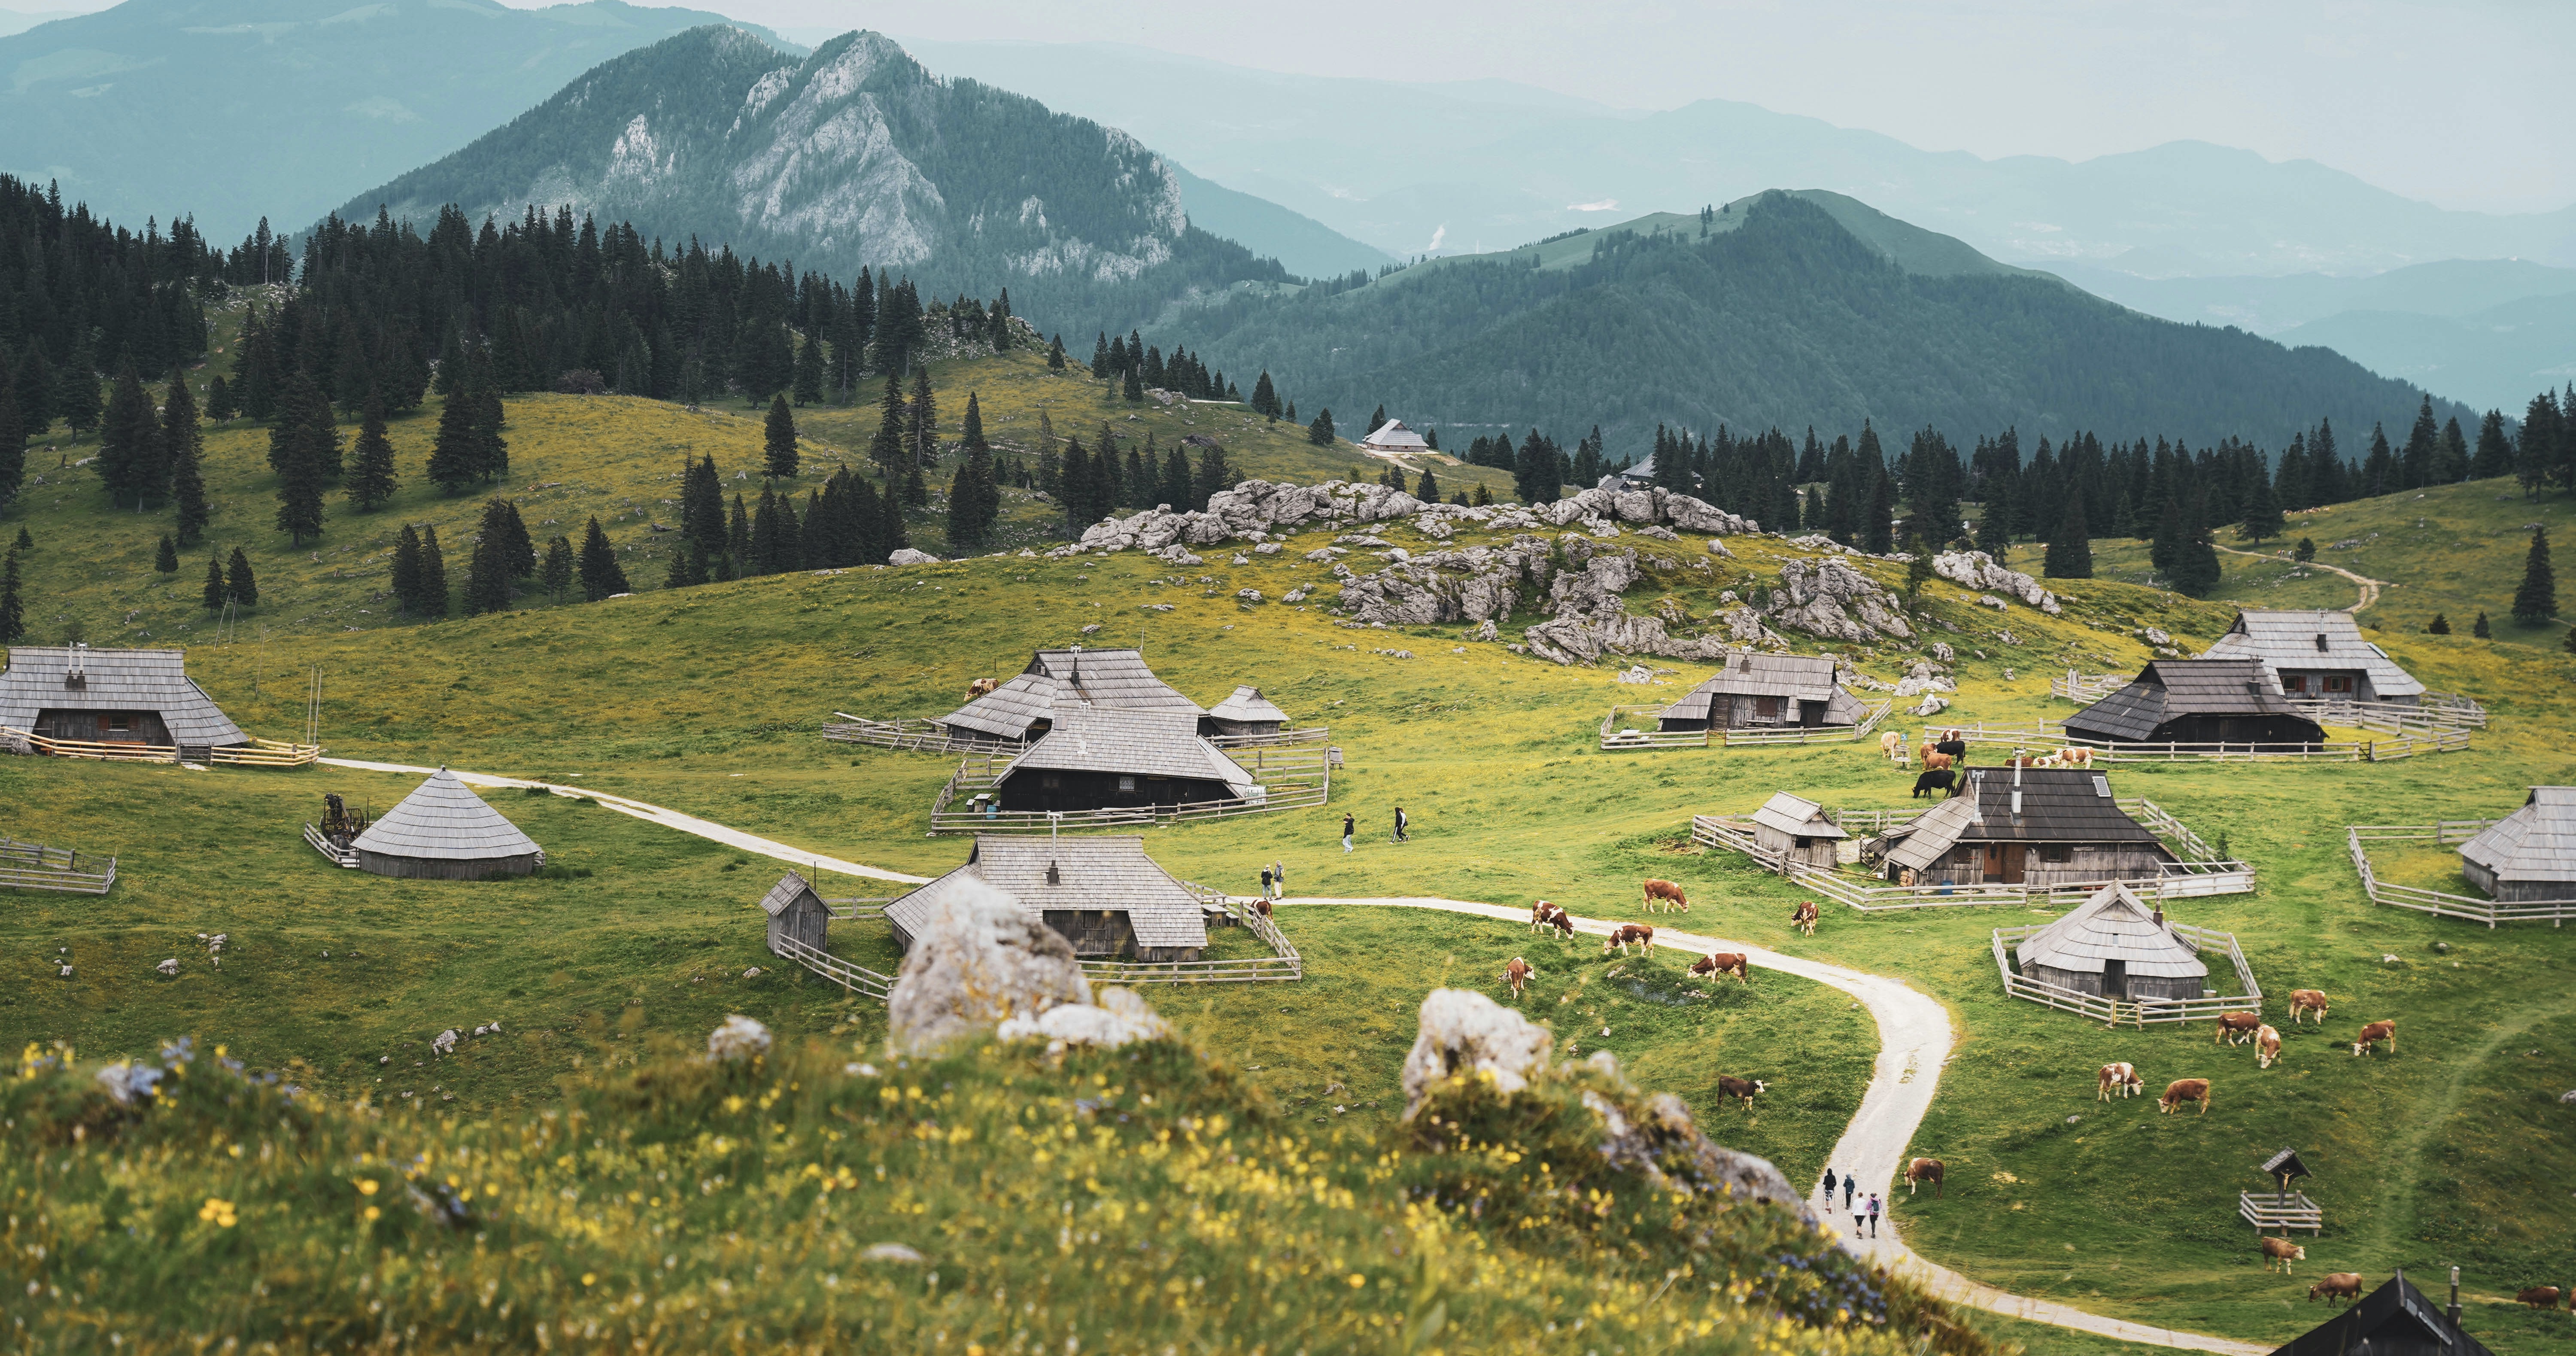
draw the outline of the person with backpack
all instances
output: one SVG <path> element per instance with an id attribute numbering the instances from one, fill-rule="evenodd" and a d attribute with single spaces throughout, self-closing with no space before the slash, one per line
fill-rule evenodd
<path id="1" fill-rule="evenodd" d="M 1875 1239 L 1878 1235 L 1878 1225 L 1882 1207 L 1880 1198 L 1876 1193 L 1872 1193 L 1868 1201 L 1868 1209 L 1869 1237 Z"/>
<path id="2" fill-rule="evenodd" d="M 1409 820 L 1402 807 L 1398 806 L 1394 812 L 1394 824 L 1393 841 L 1398 843 L 1409 842 L 1407 831 L 1409 825 Z"/>
<path id="3" fill-rule="evenodd" d="M 1823 1192 L 1825 1213 L 1831 1213 L 1833 1209 L 1833 1198 L 1837 1184 L 1837 1176 L 1829 1165 L 1823 1176 Z"/>
<path id="4" fill-rule="evenodd" d="M 1277 900 L 1284 899 L 1286 874 L 1283 863 L 1274 861 L 1269 872 L 1273 888 L 1272 899 Z"/>
<path id="5" fill-rule="evenodd" d="M 1264 900 L 1273 898 L 1273 877 L 1271 869 L 1266 866 L 1260 872 L 1261 895 Z"/>
<path id="6" fill-rule="evenodd" d="M 1355 820 L 1351 814 L 1346 813 L 1342 827 L 1342 846 L 1346 854 L 1352 852 L 1354 847 Z"/>

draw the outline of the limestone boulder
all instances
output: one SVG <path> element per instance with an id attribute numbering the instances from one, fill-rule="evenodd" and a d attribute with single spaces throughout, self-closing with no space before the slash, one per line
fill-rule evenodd
<path id="1" fill-rule="evenodd" d="M 1432 991 L 1420 1006 L 1417 1038 L 1404 1063 L 1400 1080 L 1405 1096 L 1404 1118 L 1410 1120 L 1434 1085 L 1449 1078 L 1490 1074 L 1501 1093 L 1521 1092 L 1546 1066 L 1554 1044 L 1549 1032 L 1480 992 L 1444 988 Z"/>
<path id="2" fill-rule="evenodd" d="M 1015 1018 L 1038 1018 L 1057 1005 L 1090 1003 L 1090 990 L 1068 941 L 1027 912 L 1008 894 L 979 882 L 965 882 L 924 929 L 905 958 L 889 1001 L 889 1047 L 899 1054 L 927 1055 Z"/>

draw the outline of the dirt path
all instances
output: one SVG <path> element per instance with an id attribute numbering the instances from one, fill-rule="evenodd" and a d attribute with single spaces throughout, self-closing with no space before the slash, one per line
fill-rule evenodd
<path id="1" fill-rule="evenodd" d="M 2387 582 L 2372 579 L 2348 570 L 2318 561 L 2298 562 L 2287 554 L 2250 551 L 2215 545 L 2216 550 L 2247 557 L 2296 564 L 2342 576 L 2355 583 L 2359 589 L 2359 600 L 2343 611 L 2355 614 L 2378 601 L 2380 590 Z"/>

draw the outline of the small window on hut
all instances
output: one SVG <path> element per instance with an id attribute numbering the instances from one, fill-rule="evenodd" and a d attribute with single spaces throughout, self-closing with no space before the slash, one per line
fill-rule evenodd
<path id="1" fill-rule="evenodd" d="M 2323 689 L 2328 693 L 2349 693 L 2353 691 L 2354 685 L 2352 677 L 2348 675 L 2328 675 L 2323 680 Z"/>
<path id="2" fill-rule="evenodd" d="M 2284 691 L 2289 694 L 2296 694 L 2303 693 L 2306 689 L 2307 678 L 2303 675 L 2285 675 L 2282 680 Z"/>
<path id="3" fill-rule="evenodd" d="M 2041 861 L 2048 863 L 2066 863 L 2071 861 L 2072 849 L 2069 844 L 2042 844 L 2040 850 Z"/>
<path id="4" fill-rule="evenodd" d="M 1131 775 L 1121 775 L 1119 779 L 1118 789 L 1122 792 L 1134 792 L 1137 788 L 1137 778 Z"/>
<path id="5" fill-rule="evenodd" d="M 105 717 L 105 729 L 111 733 L 128 733 L 132 727 L 132 716 L 125 714 L 110 714 Z"/>

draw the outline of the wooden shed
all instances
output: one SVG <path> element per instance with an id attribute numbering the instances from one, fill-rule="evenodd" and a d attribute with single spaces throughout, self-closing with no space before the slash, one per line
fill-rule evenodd
<path id="1" fill-rule="evenodd" d="M 1058 701 L 1101 709 L 1187 713 L 1193 720 L 1207 713 L 1154 674 L 1135 648 L 1095 650 L 1075 647 L 1037 651 L 1024 671 L 936 722 L 953 734 L 1021 741 L 1036 740 L 1052 728 Z"/>
<path id="2" fill-rule="evenodd" d="M 998 809 L 1007 812 L 1072 811 L 1181 805 L 1231 799 L 1258 800 L 1264 792 L 1252 774 L 1221 752 L 1199 733 L 1197 711 L 1100 708 L 1078 703 L 1057 706 L 1052 729 L 999 773 L 992 790 Z"/>
<path id="3" fill-rule="evenodd" d="M 2201 655 L 2205 659 L 2251 659 L 2262 663 L 2279 690 L 2290 699 L 2419 703 L 2426 688 L 2377 646 L 2364 638 L 2355 618 L 2347 612 L 2322 610 L 2240 610 L 2230 628 Z"/>
<path id="4" fill-rule="evenodd" d="M 530 874 L 544 865 L 544 854 L 537 844 L 443 766 L 360 834 L 353 844 L 360 869 L 379 875 L 421 879 L 478 880 L 493 876 Z"/>
<path id="5" fill-rule="evenodd" d="M 14 646 L 8 650 L 8 669 L 0 675 L 0 727 L 54 740 L 130 745 L 137 749 L 175 749 L 175 758 L 204 762 L 213 749 L 247 746 L 251 739 L 185 674 L 184 651 L 173 649 L 95 649 L 78 644 L 64 647 Z"/>
<path id="6" fill-rule="evenodd" d="M 1078 957 L 1121 957 L 1154 963 L 1199 960 L 1208 939 L 1201 900 L 1145 854 L 1140 836 L 1048 838 L 979 835 L 965 864 L 887 904 L 885 913 L 898 946 L 907 951 L 961 883 L 973 879 L 1000 890 L 1071 942 Z"/>
<path id="7" fill-rule="evenodd" d="M 1884 870 L 1891 881 L 1948 885 L 2011 884 L 2050 886 L 2156 878 L 2175 855 L 2154 833 L 2116 806 L 2106 775 L 2086 769 L 1964 768 L 1958 792 L 1922 816 L 1884 835 Z"/>
<path id="8" fill-rule="evenodd" d="M 760 900 L 767 917 L 767 943 L 773 953 L 787 954 L 780 949 L 782 937 L 815 950 L 828 951 L 829 910 L 819 895 L 801 875 L 791 870 Z"/>
<path id="9" fill-rule="evenodd" d="M 2459 848 L 2464 874 L 2472 886 L 2499 902 L 2532 902 L 2576 899 L 2576 787 L 2532 786 L 2524 806 L 2477 834 Z"/>
<path id="10" fill-rule="evenodd" d="M 2322 727 L 2292 709 L 2275 684 L 2263 660 L 2250 658 L 2151 661 L 2130 684 L 2066 718 L 2064 727 L 2069 739 L 2107 744 L 2132 742 L 2202 744 L 2222 743 L 2288 750 L 2323 742 Z"/>
<path id="11" fill-rule="evenodd" d="M 2125 1000 L 2196 1000 L 2203 996 L 2209 970 L 2194 943 L 2173 931 L 2162 915 L 2123 886 L 2114 883 L 2093 894 L 2085 903 L 2018 943 L 2015 953 L 2023 977 L 2078 993 Z"/>
<path id="12" fill-rule="evenodd" d="M 1205 733 L 1221 736 L 1272 735 L 1282 732 L 1288 721 L 1286 713 L 1265 697 L 1259 688 L 1246 685 L 1236 687 L 1229 696 L 1210 709 L 1201 723 Z"/>
<path id="13" fill-rule="evenodd" d="M 1835 660 L 1819 657 L 1730 652 L 1719 672 L 1658 714 L 1659 728 L 1667 732 L 1688 732 L 1719 728 L 1752 728 L 1852 726 L 1866 716 L 1864 704 L 1837 684 Z"/>
<path id="14" fill-rule="evenodd" d="M 2450 1305 L 2441 1308 L 2406 1279 L 2401 1269 L 2386 1283 L 2315 1328 L 2274 1351 L 2273 1356 L 2492 1356 L 2491 1352 L 2461 1328 L 2455 1283 Z"/>
<path id="15" fill-rule="evenodd" d="M 1778 792 L 1753 813 L 1753 837 L 1760 847 L 1780 854 L 1791 862 L 1831 871 L 1837 864 L 1837 845 L 1849 837 L 1847 833 L 1824 814 L 1818 804 L 1786 792 Z"/>

